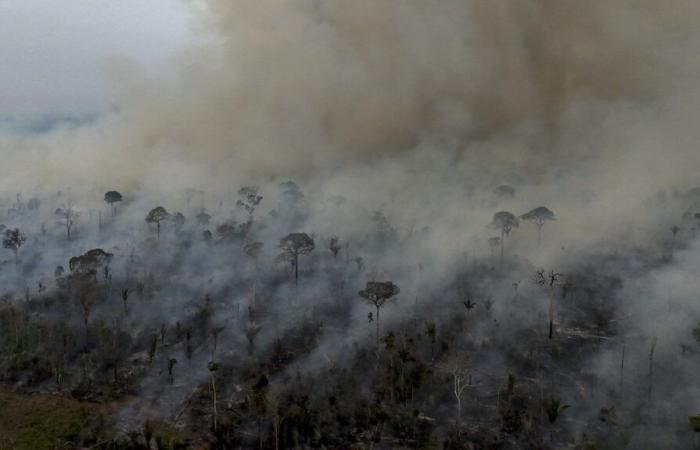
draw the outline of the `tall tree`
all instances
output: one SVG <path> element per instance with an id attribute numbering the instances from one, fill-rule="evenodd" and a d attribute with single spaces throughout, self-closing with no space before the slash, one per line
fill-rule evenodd
<path id="1" fill-rule="evenodd" d="M 75 222 L 80 216 L 79 212 L 74 209 L 73 205 L 70 201 L 68 204 L 62 207 L 56 209 L 55 214 L 58 218 L 59 224 L 65 227 L 66 231 L 67 239 L 71 241 L 73 227 L 75 224 Z"/>
<path id="2" fill-rule="evenodd" d="M 455 398 L 457 404 L 456 419 L 456 423 L 458 426 L 461 419 L 462 403 L 462 397 L 465 390 L 470 384 L 471 375 L 468 363 L 468 356 L 462 352 L 455 352 L 437 366 L 440 371 L 446 373 L 451 377 L 452 385 L 452 393 Z"/>
<path id="3" fill-rule="evenodd" d="M 237 202 L 237 206 L 242 209 L 247 213 L 249 222 L 253 222 L 253 215 L 255 210 L 260 203 L 263 198 L 259 193 L 259 189 L 254 186 L 245 186 L 240 189 L 238 193 L 241 198 Z"/>
<path id="4" fill-rule="evenodd" d="M 87 251 L 85 254 L 79 256 L 73 257 L 69 260 L 69 268 L 72 272 L 96 276 L 97 272 L 107 266 L 113 257 L 114 255 L 98 248 Z"/>
<path id="5" fill-rule="evenodd" d="M 5 232 L 5 236 L 3 240 L 3 247 L 10 250 L 14 253 L 15 261 L 16 266 L 19 260 L 18 254 L 20 249 L 26 241 L 26 236 L 18 229 L 6 229 Z"/>
<path id="6" fill-rule="evenodd" d="M 536 225 L 538 230 L 538 246 L 541 245 L 541 239 L 542 229 L 545 224 L 550 221 L 555 221 L 556 218 L 553 212 L 544 206 L 540 206 L 520 216 L 520 219 L 525 221 L 530 222 Z"/>
<path id="7" fill-rule="evenodd" d="M 157 236 L 158 240 L 160 235 L 161 222 L 168 220 L 170 217 L 170 215 L 166 209 L 162 206 L 158 206 L 150 211 L 144 220 L 148 223 L 156 223 Z"/>
<path id="8" fill-rule="evenodd" d="M 548 419 L 550 426 L 550 442 L 554 441 L 553 440 L 553 428 L 555 423 L 560 416 L 565 410 L 569 408 L 570 405 L 562 404 L 560 399 L 556 397 L 550 397 L 545 399 L 543 403 L 543 407 Z"/>
<path id="9" fill-rule="evenodd" d="M 107 191 L 104 196 L 104 201 L 111 206 L 112 214 L 113 218 L 116 214 L 116 204 L 123 200 L 121 192 L 116 191 Z"/>
<path id="10" fill-rule="evenodd" d="M 213 428 L 215 432 L 217 429 L 217 393 L 215 373 L 217 371 L 221 368 L 220 364 L 210 361 L 207 366 L 210 378 L 211 389 L 212 393 L 213 417 Z"/>
<path id="11" fill-rule="evenodd" d="M 546 275 L 544 269 L 537 271 L 535 278 L 535 283 L 543 287 L 547 290 L 549 299 L 549 310 L 548 314 L 549 320 L 549 331 L 548 335 L 549 339 L 553 338 L 554 303 L 556 289 L 560 284 L 560 280 L 563 274 L 552 271 Z"/>
<path id="12" fill-rule="evenodd" d="M 504 249 L 505 238 L 509 235 L 513 228 L 517 228 L 519 225 L 518 219 L 511 213 L 507 211 L 501 211 L 494 214 L 491 224 L 489 226 L 494 229 L 499 230 L 501 234 L 501 264 L 503 263 Z"/>
<path id="13" fill-rule="evenodd" d="M 299 265 L 299 257 L 310 253 L 314 250 L 315 246 L 314 240 L 307 233 L 290 233 L 290 234 L 281 239 L 279 247 L 282 251 L 280 258 L 289 260 L 294 268 L 295 281 L 295 285 L 298 285 Z"/>
<path id="14" fill-rule="evenodd" d="M 379 343 L 379 335 L 380 325 L 379 321 L 380 317 L 380 310 L 389 299 L 397 295 L 400 291 L 399 287 L 390 281 L 384 282 L 373 282 L 367 282 L 365 289 L 358 292 L 358 295 L 371 305 L 375 307 L 376 311 L 375 321 L 376 325 L 375 339 L 377 346 Z"/>

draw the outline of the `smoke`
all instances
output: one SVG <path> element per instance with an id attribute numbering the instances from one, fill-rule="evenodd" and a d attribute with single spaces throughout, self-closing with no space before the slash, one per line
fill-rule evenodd
<path id="1" fill-rule="evenodd" d="M 307 1 L 270 3 L 210 0 L 203 9 L 193 9 L 193 26 L 203 38 L 175 60 L 173 74 L 166 79 L 148 80 L 126 66 L 114 71 L 121 94 L 117 109 L 91 125 L 59 130 L 44 136 L 3 136 L 0 144 L 6 151 L 4 187 L 35 183 L 120 185 L 166 191 L 175 186 L 226 184 L 228 179 L 319 175 L 327 178 L 355 163 L 368 164 L 392 155 L 397 165 L 418 146 L 432 141 L 427 153 L 441 153 L 446 139 L 462 159 L 497 172 L 516 171 L 536 183 L 550 182 L 562 169 L 586 177 L 596 174 L 595 184 L 607 193 L 623 188 L 650 190 L 670 181 L 681 184 L 694 175 L 699 162 L 693 144 L 698 136 L 693 122 L 698 64 L 692 57 L 699 45 L 696 21 L 699 7 L 696 2 L 680 0 L 665 8 L 650 0 L 630 4 L 623 0 L 601 2 L 547 1 L 478 2 L 453 0 L 428 5 L 421 1 L 389 2 Z M 654 187 L 641 173 L 651 170 L 656 173 Z"/>

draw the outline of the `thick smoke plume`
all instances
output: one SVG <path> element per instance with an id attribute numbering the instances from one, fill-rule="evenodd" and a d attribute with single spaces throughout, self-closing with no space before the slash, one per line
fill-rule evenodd
<path id="1" fill-rule="evenodd" d="M 690 55 L 697 53 L 699 32 L 696 23 L 700 7 L 692 0 L 676 0 L 666 6 L 650 0 L 630 4 L 623 0 L 586 2 L 546 0 L 491 2 L 449 0 L 435 4 L 420 2 L 329 1 L 269 2 L 211 0 L 194 20 L 194 26 L 207 39 L 181 56 L 169 80 L 143 80 L 126 74 L 118 81 L 124 92 L 117 110 L 89 127 L 60 131 L 41 138 L 3 137 L 8 173 L 3 182 L 6 187 L 32 179 L 66 185 L 84 182 L 138 186 L 160 189 L 242 177 L 330 174 L 349 163 L 369 164 L 391 155 L 398 157 L 436 139 L 448 140 L 458 155 L 494 170 L 515 170 L 539 181 L 550 181 L 562 168 L 589 176 L 595 169 L 595 186 L 613 191 L 621 188 L 654 189 L 642 173 L 653 169 L 656 181 L 683 184 L 698 166 L 695 126 L 698 64 Z M 431 145 L 426 151 L 439 154 L 441 145 Z"/>

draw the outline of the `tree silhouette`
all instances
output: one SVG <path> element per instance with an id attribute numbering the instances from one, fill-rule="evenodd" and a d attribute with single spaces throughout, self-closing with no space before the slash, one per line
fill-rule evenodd
<path id="1" fill-rule="evenodd" d="M 113 257 L 113 254 L 106 252 L 99 248 L 88 251 L 84 254 L 76 257 L 72 257 L 69 261 L 69 269 L 74 273 L 91 275 L 92 277 L 96 277 L 99 270 L 107 266 Z"/>
<path id="2" fill-rule="evenodd" d="M 330 250 L 334 258 L 336 258 L 339 252 L 342 248 L 339 237 L 337 236 L 332 236 L 329 241 L 328 246 L 329 250 Z"/>
<path id="3" fill-rule="evenodd" d="M 20 248 L 23 246 L 26 241 L 26 236 L 18 229 L 6 229 L 5 232 L 5 236 L 3 240 L 3 247 L 10 250 L 14 253 L 15 261 L 16 266 L 19 260 L 18 256 Z"/>
<path id="4" fill-rule="evenodd" d="M 564 411 L 570 407 L 569 405 L 562 404 L 560 399 L 552 396 L 544 400 L 543 405 L 544 410 L 547 416 L 548 420 L 550 424 L 550 441 L 553 441 L 553 427 L 555 423 L 560 416 Z"/>
<path id="5" fill-rule="evenodd" d="M 104 201 L 111 206 L 112 213 L 113 218 L 116 213 L 116 203 L 123 201 L 122 194 L 117 191 L 107 191 L 104 196 Z"/>
<path id="6" fill-rule="evenodd" d="M 306 233 L 291 233 L 280 240 L 280 244 L 279 247 L 282 251 L 280 258 L 289 260 L 294 268 L 295 284 L 298 285 L 299 263 L 299 257 L 310 253 L 314 250 L 315 246 L 314 240 Z"/>
<path id="7" fill-rule="evenodd" d="M 238 207 L 243 209 L 247 213 L 249 222 L 253 222 L 253 215 L 255 210 L 260 203 L 263 198 L 259 193 L 259 188 L 252 186 L 245 186 L 240 189 L 238 193 L 241 198 L 236 203 Z"/>
<path id="8" fill-rule="evenodd" d="M 55 209 L 55 214 L 58 218 L 58 223 L 65 227 L 66 231 L 67 239 L 71 240 L 72 236 L 71 233 L 76 220 L 79 218 L 80 214 L 73 207 L 72 203 L 69 202 L 66 206 Z"/>
<path id="9" fill-rule="evenodd" d="M 375 318 L 376 326 L 375 338 L 377 346 L 379 343 L 379 335 L 380 325 L 379 321 L 380 315 L 380 310 L 389 299 L 397 295 L 400 291 L 399 287 L 390 281 L 386 282 L 377 282 L 373 281 L 366 283 L 366 288 L 358 292 L 358 295 L 368 303 L 372 305 L 376 308 L 376 314 Z"/>
<path id="10" fill-rule="evenodd" d="M 536 225 L 538 230 L 538 246 L 541 245 L 541 239 L 542 229 L 545 224 L 549 221 L 555 221 L 556 218 L 553 212 L 544 206 L 540 206 L 520 216 L 520 219 L 525 221 L 530 222 Z"/>
<path id="11" fill-rule="evenodd" d="M 563 274 L 552 271 L 547 275 L 543 269 L 537 272 L 535 278 L 535 283 L 547 289 L 549 300 L 549 308 L 548 312 L 549 322 L 549 339 L 553 338 L 554 303 L 556 287 L 560 284 L 560 279 L 563 275 Z"/>
<path id="12" fill-rule="evenodd" d="M 217 429 L 217 394 L 216 385 L 215 372 L 220 369 L 220 364 L 210 361 L 207 366 L 209 374 L 212 392 L 213 416 L 213 428 L 215 432 Z"/>
<path id="13" fill-rule="evenodd" d="M 157 237 L 159 240 L 160 234 L 161 222 L 168 220 L 170 217 L 170 215 L 166 209 L 162 206 L 158 206 L 150 211 L 144 220 L 148 223 L 156 223 Z"/>
<path id="14" fill-rule="evenodd" d="M 174 381 L 173 370 L 174 367 L 176 363 L 177 365 L 177 359 L 173 358 L 168 358 L 167 363 L 167 368 L 169 379 L 169 383 L 172 385 Z"/>
<path id="15" fill-rule="evenodd" d="M 509 235 L 513 228 L 517 228 L 519 225 L 518 219 L 511 213 L 507 211 L 501 211 L 494 214 L 491 224 L 489 226 L 500 231 L 501 235 L 500 239 L 501 251 L 500 260 L 502 266 L 503 263 L 505 238 Z"/>
<path id="16" fill-rule="evenodd" d="M 201 210 L 195 217 L 197 221 L 200 225 L 207 226 L 209 225 L 211 218 L 211 217 L 205 210 Z"/>
<path id="17" fill-rule="evenodd" d="M 176 231 L 180 232 L 184 226 L 186 222 L 186 218 L 181 212 L 177 212 L 172 215 L 171 219 Z"/>
<path id="18" fill-rule="evenodd" d="M 460 352 L 456 352 L 450 356 L 447 360 L 439 364 L 438 365 L 438 369 L 448 374 L 452 380 L 452 393 L 455 398 L 457 405 L 456 418 L 456 422 L 458 425 L 461 419 L 462 403 L 462 396 L 465 390 L 470 384 L 470 371 L 468 365 L 468 360 L 467 355 Z"/>
<path id="19" fill-rule="evenodd" d="M 698 444 L 700 433 L 700 414 L 697 415 L 688 417 L 688 422 L 691 429 L 694 433 L 694 446 L 696 447 L 700 447 Z"/>

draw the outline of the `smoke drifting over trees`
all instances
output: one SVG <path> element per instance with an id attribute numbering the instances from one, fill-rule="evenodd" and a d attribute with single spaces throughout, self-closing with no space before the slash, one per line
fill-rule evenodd
<path id="1" fill-rule="evenodd" d="M 201 39 L 178 55 L 168 78 L 152 80 L 124 70 L 117 78 L 119 105 L 94 120 L 41 133 L 0 132 L 0 233 L 0 404 L 59 401 L 67 416 L 81 418 L 79 437 L 61 429 L 41 431 L 53 442 L 111 448 L 693 448 L 700 408 L 699 269 L 700 166 L 699 89 L 700 3 L 688 0 L 527 1 L 299 1 L 207 0 L 192 9 L 192 27 Z M 22 444 L 22 428 L 0 416 L 0 447 Z"/>

